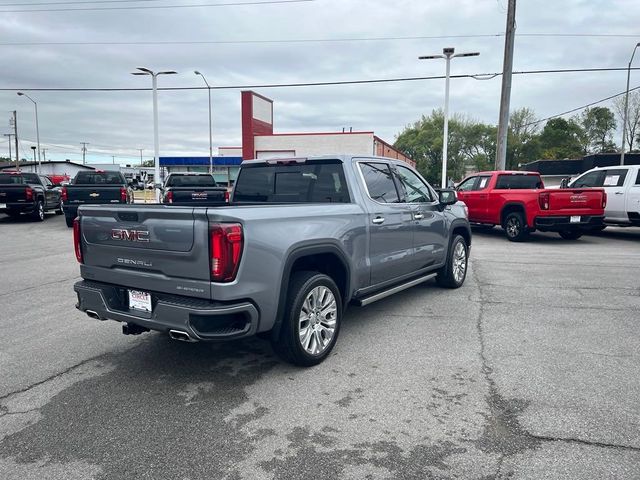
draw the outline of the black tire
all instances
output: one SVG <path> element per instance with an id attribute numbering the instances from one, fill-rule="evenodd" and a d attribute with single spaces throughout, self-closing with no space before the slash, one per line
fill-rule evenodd
<path id="1" fill-rule="evenodd" d="M 566 240 L 576 240 L 580 238 L 583 234 L 583 232 L 576 230 L 566 230 L 558 232 L 561 237 Z"/>
<path id="2" fill-rule="evenodd" d="M 32 218 L 36 221 L 44 221 L 44 204 L 41 199 L 36 202 L 36 204 L 34 210 L 32 213 Z"/>
<path id="3" fill-rule="evenodd" d="M 515 210 L 507 215 L 504 221 L 503 228 L 508 239 L 509 240 L 515 242 L 520 242 L 525 241 L 528 237 L 529 232 L 523 213 Z"/>
<path id="4" fill-rule="evenodd" d="M 468 246 L 465 239 L 460 235 L 456 235 L 452 238 L 448 254 L 447 262 L 443 268 L 439 271 L 436 280 L 437 284 L 442 287 L 455 289 L 461 287 L 465 280 L 468 267 Z"/>
<path id="5" fill-rule="evenodd" d="M 282 326 L 279 338 L 272 340 L 272 345 L 277 354 L 284 360 L 298 366 L 307 367 L 319 364 L 330 354 L 337 340 L 341 325 L 343 309 L 340 292 L 334 281 L 328 276 L 317 272 L 303 271 L 292 274 L 282 320 Z M 335 301 L 335 311 L 324 317 L 317 316 L 321 309 L 315 308 L 306 323 L 309 334 L 304 340 L 300 338 L 301 325 L 304 321 L 300 319 L 306 300 L 316 292 L 326 293 L 321 288 L 323 287 L 332 294 L 333 298 L 322 297 L 321 299 L 329 300 L 328 307 Z M 317 353 L 310 353 L 303 345 L 306 339 L 307 347 L 313 350 L 326 340 L 327 324 L 327 317 L 333 322 L 333 334 Z M 321 331 L 317 326 L 324 327 Z"/>
<path id="6" fill-rule="evenodd" d="M 67 227 L 71 228 L 73 227 L 74 219 L 75 218 L 65 215 L 65 220 Z"/>

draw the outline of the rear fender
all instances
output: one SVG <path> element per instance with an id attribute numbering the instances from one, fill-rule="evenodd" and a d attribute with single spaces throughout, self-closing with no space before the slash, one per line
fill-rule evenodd
<path id="1" fill-rule="evenodd" d="M 296 261 L 305 257 L 323 254 L 333 254 L 339 259 L 346 272 L 346 284 L 345 293 L 342 298 L 344 310 L 350 300 L 351 292 L 353 292 L 351 268 L 347 257 L 341 248 L 338 242 L 334 240 L 328 239 L 320 242 L 313 241 L 299 245 L 293 247 L 287 257 L 282 274 L 277 313 L 275 322 L 271 332 L 271 338 L 275 340 L 279 338 L 286 300 L 288 295 L 288 288 L 291 275 L 292 269 Z"/>

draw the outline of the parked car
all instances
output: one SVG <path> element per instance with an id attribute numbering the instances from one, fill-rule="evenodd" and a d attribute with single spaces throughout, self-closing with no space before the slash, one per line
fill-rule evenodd
<path id="1" fill-rule="evenodd" d="M 97 171 L 81 171 L 77 173 L 72 183 L 62 188 L 62 198 L 66 224 L 69 228 L 73 226 L 73 221 L 77 214 L 78 206 L 86 204 L 125 204 L 132 203 L 133 193 L 129 187 L 121 172 L 96 170 Z"/>
<path id="2" fill-rule="evenodd" d="M 578 177 L 569 184 L 569 188 L 603 188 L 607 195 L 607 204 L 605 210 L 605 223 L 610 225 L 627 226 L 640 226 L 640 165 L 620 165 L 608 167 L 591 169 Z M 604 225 L 598 229 L 604 229 Z"/>
<path id="3" fill-rule="evenodd" d="M 470 222 L 488 226 L 501 225 L 510 241 L 523 241 L 534 230 L 557 232 L 562 238 L 571 240 L 578 239 L 583 233 L 603 225 L 604 213 L 607 197 L 603 189 L 545 189 L 540 175 L 536 172 L 506 171 L 488 171 L 470 175 L 457 186 L 458 196 L 468 206 Z"/>
<path id="4" fill-rule="evenodd" d="M 144 182 L 135 178 L 134 178 L 128 181 L 128 183 L 129 187 L 133 190 L 144 190 Z"/>
<path id="5" fill-rule="evenodd" d="M 62 214 L 61 193 L 60 188 L 55 186 L 48 177 L 34 173 L 20 172 L 0 172 L 0 212 L 16 218 L 22 214 L 27 214 L 37 221 L 43 221 L 45 217 L 45 212 L 52 210 L 57 214 Z"/>
<path id="6" fill-rule="evenodd" d="M 205 173 L 171 173 L 165 180 L 162 190 L 162 202 L 166 204 L 181 205 L 222 205 L 226 203 L 229 197 L 226 186 L 218 186 L 212 174 Z"/>
<path id="7" fill-rule="evenodd" d="M 443 287 L 458 288 L 465 282 L 471 235 L 464 204 L 458 202 L 453 189 L 436 193 L 416 171 L 403 162 L 377 157 L 330 156 L 312 158 L 255 160 L 242 163 L 230 205 L 214 207 L 175 207 L 151 205 L 82 205 L 74 225 L 74 245 L 83 280 L 74 285 L 78 296 L 77 308 L 96 319 L 121 321 L 125 335 L 158 329 L 176 340 L 191 341 L 235 339 L 256 334 L 270 338 L 276 351 L 287 361 L 304 366 L 316 365 L 329 355 L 337 339 L 347 304 L 366 305 L 433 278 Z"/>

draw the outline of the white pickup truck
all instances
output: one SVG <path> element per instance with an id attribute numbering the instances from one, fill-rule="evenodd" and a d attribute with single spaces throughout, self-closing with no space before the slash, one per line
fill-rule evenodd
<path id="1" fill-rule="evenodd" d="M 593 187 L 604 188 L 607 195 L 607 202 L 605 212 L 605 223 L 610 225 L 629 226 L 640 226 L 640 165 L 619 165 L 615 166 L 594 168 L 582 174 L 570 183 L 568 187 L 575 188 Z"/>

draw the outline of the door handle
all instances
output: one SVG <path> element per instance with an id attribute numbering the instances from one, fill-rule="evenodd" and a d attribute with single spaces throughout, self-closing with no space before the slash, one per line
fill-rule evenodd
<path id="1" fill-rule="evenodd" d="M 616 194 L 614 195 L 623 195 L 624 193 L 625 192 L 618 191 L 614 193 Z"/>
<path id="2" fill-rule="evenodd" d="M 486 199 L 488 197 L 485 193 L 484 195 L 479 195 L 478 198 L 482 199 Z"/>
<path id="3" fill-rule="evenodd" d="M 373 219 L 372 218 L 372 223 L 377 224 L 381 224 L 385 221 L 384 217 L 378 216 Z"/>
<path id="4" fill-rule="evenodd" d="M 418 213 L 414 214 L 414 219 L 416 220 L 420 220 L 424 218 L 423 214 L 421 213 Z"/>

